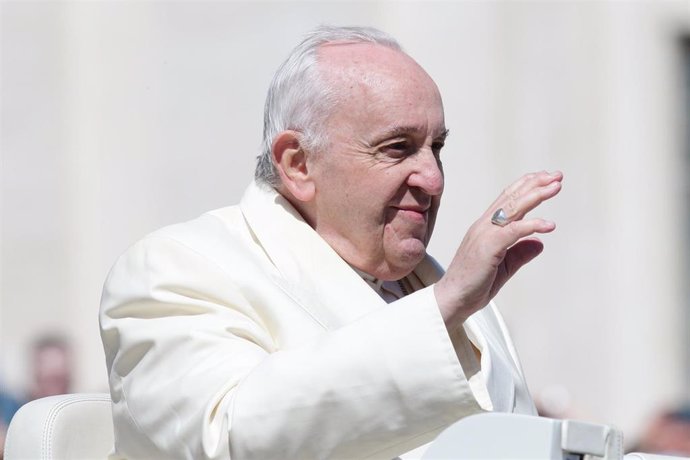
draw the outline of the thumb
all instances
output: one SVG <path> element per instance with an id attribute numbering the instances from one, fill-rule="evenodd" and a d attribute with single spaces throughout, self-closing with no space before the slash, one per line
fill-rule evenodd
<path id="1" fill-rule="evenodd" d="M 539 255 L 543 250 L 543 244 L 538 238 L 528 238 L 518 242 L 508 249 L 505 256 L 501 267 L 498 271 L 496 279 L 493 288 L 494 294 L 523 266 Z"/>
<path id="2" fill-rule="evenodd" d="M 535 258 L 543 251 L 544 245 L 539 239 L 533 238 L 529 238 L 518 242 L 510 248 L 508 250 L 504 259 L 506 270 L 506 274 L 508 279 L 514 275 L 520 268 Z"/>

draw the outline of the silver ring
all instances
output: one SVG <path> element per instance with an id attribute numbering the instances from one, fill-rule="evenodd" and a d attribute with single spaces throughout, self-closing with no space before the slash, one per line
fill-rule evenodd
<path id="1" fill-rule="evenodd" d="M 491 218 L 491 223 L 503 227 L 507 225 L 510 222 L 503 208 L 498 208 L 495 212 Z"/>

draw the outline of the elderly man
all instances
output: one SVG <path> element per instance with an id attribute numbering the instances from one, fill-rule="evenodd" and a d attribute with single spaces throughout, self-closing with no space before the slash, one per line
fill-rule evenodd
<path id="1" fill-rule="evenodd" d="M 530 235 L 553 231 L 554 223 L 524 215 L 560 190 L 561 173 L 525 175 L 502 194 L 468 231 L 445 275 L 426 253 L 444 185 L 440 156 L 447 135 L 441 98 L 432 78 L 390 37 L 375 29 L 323 27 L 308 35 L 278 70 L 270 88 L 265 109 L 264 146 L 255 177 L 239 205 L 210 212 L 195 220 L 159 230 L 133 246 L 115 265 L 105 284 L 100 319 L 110 378 L 116 440 L 115 455 L 128 458 L 231 458 L 235 459 L 394 458 L 423 445 L 459 418 L 482 411 L 535 412 L 518 361 L 500 315 L 489 301 L 516 271 L 540 252 L 543 245 Z"/>

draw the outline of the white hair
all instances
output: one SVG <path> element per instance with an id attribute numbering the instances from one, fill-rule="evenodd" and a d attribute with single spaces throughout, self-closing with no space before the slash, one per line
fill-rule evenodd
<path id="1" fill-rule="evenodd" d="M 339 93 L 320 76 L 317 66 L 318 47 L 331 42 L 356 43 L 375 43 L 398 51 L 402 50 L 397 41 L 386 33 L 371 27 L 348 27 L 320 26 L 308 34 L 300 44 L 295 47 L 276 72 L 269 88 L 265 104 L 262 150 L 257 159 L 255 178 L 258 183 L 276 187 L 280 185 L 280 178 L 272 160 L 272 146 L 275 136 L 283 130 L 298 130 L 302 135 L 301 143 L 302 147 L 312 151 L 319 151 L 326 145 L 325 130 L 325 121 L 338 101 Z"/>

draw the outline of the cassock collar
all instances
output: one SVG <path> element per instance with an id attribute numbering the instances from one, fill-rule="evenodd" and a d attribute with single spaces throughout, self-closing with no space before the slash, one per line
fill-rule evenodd
<path id="1" fill-rule="evenodd" d="M 240 208 L 248 224 L 262 247 L 281 275 L 275 281 L 316 319 L 330 330 L 349 323 L 377 308 L 388 305 L 375 291 L 309 226 L 289 201 L 272 188 L 252 182 L 247 189 L 240 203 Z M 433 259 L 427 256 L 415 269 L 415 273 L 426 286 L 437 281 L 443 272 Z"/>

